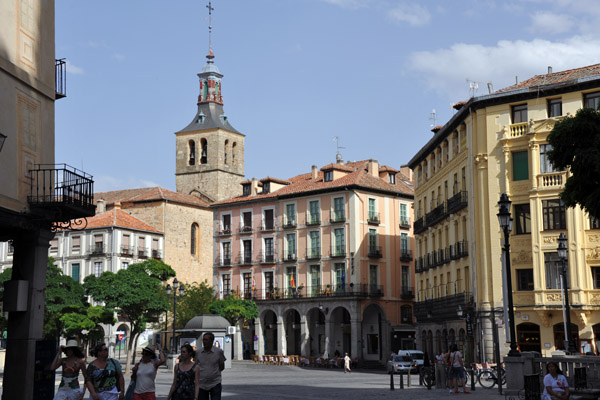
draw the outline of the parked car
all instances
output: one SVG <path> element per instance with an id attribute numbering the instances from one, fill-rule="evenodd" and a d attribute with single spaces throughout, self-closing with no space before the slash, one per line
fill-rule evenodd
<path id="1" fill-rule="evenodd" d="M 388 361 L 387 366 L 387 370 L 389 374 L 392 370 L 394 374 L 395 373 L 401 373 L 416 372 L 417 370 L 417 362 L 413 361 L 411 357 L 404 355 L 395 355 Z"/>
<path id="2" fill-rule="evenodd" d="M 423 367 L 424 363 L 424 354 L 422 351 L 418 350 L 399 350 L 397 354 L 401 356 L 407 356 L 417 363 L 418 368 L 419 368 Z"/>

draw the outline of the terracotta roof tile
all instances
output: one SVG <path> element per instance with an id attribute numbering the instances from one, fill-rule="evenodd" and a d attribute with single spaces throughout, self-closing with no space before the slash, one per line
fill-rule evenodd
<path id="1" fill-rule="evenodd" d="M 529 79 L 514 85 L 498 90 L 497 93 L 507 91 L 526 88 L 563 83 L 569 81 L 571 81 L 600 74 L 600 64 L 596 64 L 587 66 L 548 74 L 537 75 Z"/>
<path id="2" fill-rule="evenodd" d="M 273 182 L 282 184 L 287 185 L 291 182 L 288 181 L 268 176 L 260 180 L 260 182 Z"/>
<path id="3" fill-rule="evenodd" d="M 94 228 L 113 227 L 118 227 L 139 230 L 151 232 L 162 233 L 162 232 L 148 224 L 120 209 L 113 209 L 86 219 L 88 223 L 86 229 Z"/>
<path id="4" fill-rule="evenodd" d="M 204 207 L 208 207 L 209 204 L 195 196 L 178 192 L 174 192 L 164 188 L 158 187 L 151 187 L 149 188 L 129 189 L 96 193 L 95 196 L 95 200 L 104 199 L 107 204 L 114 204 L 115 202 L 128 203 L 132 203 L 150 201 L 170 201 Z"/>
<path id="5" fill-rule="evenodd" d="M 343 164 L 333 163 L 324 166 L 320 169 L 321 171 L 336 170 L 347 172 L 353 172 L 354 168 L 348 166 Z"/>
<path id="6" fill-rule="evenodd" d="M 383 166 L 379 168 L 380 173 L 381 172 L 391 172 L 396 173 L 400 172 L 400 171 L 389 166 Z"/>

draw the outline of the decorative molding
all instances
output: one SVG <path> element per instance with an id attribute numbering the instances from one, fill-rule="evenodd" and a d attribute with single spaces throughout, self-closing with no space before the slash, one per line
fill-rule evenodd
<path id="1" fill-rule="evenodd" d="M 600 305 L 600 294 L 592 294 L 590 297 L 590 304 L 596 305 Z"/>
<path id="2" fill-rule="evenodd" d="M 557 236 L 547 236 L 543 237 L 543 243 L 549 245 L 551 244 L 556 245 L 557 243 Z"/>
<path id="3" fill-rule="evenodd" d="M 534 304 L 535 300 L 535 298 L 534 294 L 528 294 L 517 294 L 515 298 L 516 299 L 516 303 L 524 305 L 530 305 Z"/>
<path id="4" fill-rule="evenodd" d="M 541 321 L 543 326 L 547 328 L 551 326 L 551 312 L 544 310 L 538 310 L 537 313 Z"/>
<path id="5" fill-rule="evenodd" d="M 515 264 L 520 264 L 531 263 L 532 261 L 532 257 L 531 252 L 527 252 L 524 250 L 519 251 L 517 254 L 513 256 L 512 261 Z"/>
<path id="6" fill-rule="evenodd" d="M 488 160 L 488 154 L 486 153 L 479 153 L 475 158 L 475 163 L 480 164 L 478 163 L 487 162 Z"/>
<path id="7" fill-rule="evenodd" d="M 547 293 L 546 296 L 546 301 L 551 302 L 561 302 L 562 300 L 562 295 L 559 293 Z"/>
<path id="8" fill-rule="evenodd" d="M 594 243 L 599 243 L 600 241 L 600 235 L 596 234 L 592 234 L 588 235 L 588 241 Z"/>
<path id="9" fill-rule="evenodd" d="M 586 326 L 587 326 L 589 321 L 590 311 L 578 311 L 574 313 L 576 314 L 576 316 L 580 323 L 579 325 Z"/>
<path id="10" fill-rule="evenodd" d="M 597 247 L 589 249 L 586 249 L 586 259 L 591 260 L 596 260 L 600 259 L 600 246 L 597 246 Z"/>

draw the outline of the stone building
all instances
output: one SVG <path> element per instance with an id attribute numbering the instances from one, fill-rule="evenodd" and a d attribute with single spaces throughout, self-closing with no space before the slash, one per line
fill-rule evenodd
<path id="1" fill-rule="evenodd" d="M 512 283 L 517 344 L 521 351 L 536 351 L 548 356 L 552 351 L 564 349 L 563 307 L 560 286 L 561 264 L 557 255 L 557 238 L 561 232 L 568 237 L 568 272 L 571 330 L 578 352 L 597 352 L 600 335 L 600 289 L 599 224 L 578 207 L 566 209 L 559 197 L 570 171 L 557 171 L 546 158 L 550 147 L 546 139 L 556 122 L 573 115 L 584 106 L 597 109 L 600 102 L 600 64 L 570 70 L 539 75 L 513 86 L 459 103 L 455 107 L 458 111 L 423 147 L 408 164 L 415 172 L 416 219 L 414 226 L 417 253 L 416 278 L 418 291 L 415 313 L 419 323 L 419 346 L 436 354 L 454 341 L 464 347 L 469 360 L 493 359 L 494 333 L 492 329 L 494 320 L 506 327 L 505 312 L 506 304 L 503 292 L 503 234 L 497 218 L 499 196 L 506 192 L 512 202 L 511 213 L 514 220 L 510 241 L 510 279 Z M 503 328 L 499 333 L 502 354 L 506 354 L 506 338 Z"/>
<path id="2" fill-rule="evenodd" d="M 241 196 L 212 204 L 215 211 L 214 283 L 220 298 L 234 291 L 244 298 L 256 300 L 259 308 L 259 317 L 242 325 L 242 335 L 235 336 L 234 353 L 239 358 L 253 354 L 291 354 L 312 356 L 347 352 L 365 362 L 385 363 L 392 351 L 414 348 L 415 340 L 412 307 L 414 279 L 412 253 L 411 225 L 413 192 L 410 178 L 391 167 L 380 167 L 375 160 L 348 163 L 338 162 L 286 180 L 270 177 L 242 182 L 243 192 Z"/>

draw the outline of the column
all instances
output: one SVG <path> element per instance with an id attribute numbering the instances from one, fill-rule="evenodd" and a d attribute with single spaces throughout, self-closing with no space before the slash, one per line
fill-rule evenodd
<path id="1" fill-rule="evenodd" d="M 48 261 L 48 254 L 49 242 L 55 234 L 45 229 L 25 232 L 13 241 L 14 255 L 11 281 L 27 281 L 26 294 L 27 302 L 26 311 L 14 311 L 9 313 L 6 360 L 5 365 L 10 366 L 4 370 L 3 392 L 2 399 L 7 400 L 33 400 L 33 391 L 36 360 L 36 342 L 43 338 L 43 329 L 45 298 L 46 276 Z M 12 300 L 5 298 L 5 306 Z"/>
<path id="2" fill-rule="evenodd" d="M 310 336 L 309 338 L 310 333 L 308 324 L 308 320 L 306 315 L 301 315 L 300 327 L 301 343 L 301 356 L 310 356 Z"/>
<path id="3" fill-rule="evenodd" d="M 234 355 L 234 359 L 237 360 L 243 360 L 243 350 L 242 339 L 243 333 L 242 335 L 243 328 L 238 324 L 240 323 L 236 324 L 236 333 L 232 336 Z"/>
<path id="4" fill-rule="evenodd" d="M 264 356 L 265 351 L 264 350 L 264 345 L 265 341 L 261 322 L 260 317 L 255 319 L 255 334 L 258 338 L 258 341 L 254 342 L 253 342 L 252 346 L 255 346 L 256 343 L 258 347 L 259 348 L 253 347 L 256 355 L 260 356 Z"/>
<path id="5" fill-rule="evenodd" d="M 361 343 L 362 345 L 361 328 L 360 330 L 361 324 L 361 320 L 358 318 L 351 318 L 351 352 L 350 357 L 353 359 L 357 357 L 362 360 L 362 351 L 361 353 L 362 348 Z"/>
<path id="6" fill-rule="evenodd" d="M 331 319 L 326 317 L 325 328 L 325 338 L 326 336 L 325 345 L 325 353 L 326 351 L 328 357 L 330 358 L 333 356 L 335 343 L 334 342 L 333 333 L 334 329 L 333 322 L 331 322 Z"/>
<path id="7" fill-rule="evenodd" d="M 285 334 L 285 329 L 283 319 L 282 317 L 278 315 L 277 318 L 277 332 L 276 336 L 277 344 L 277 354 L 282 355 L 286 355 L 287 353 L 287 344 Z"/>

